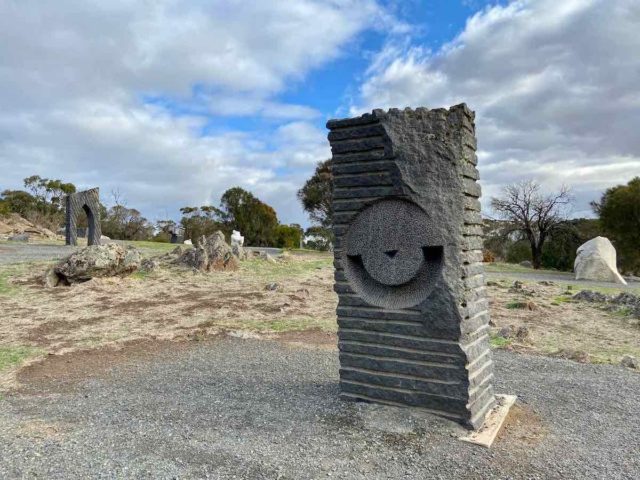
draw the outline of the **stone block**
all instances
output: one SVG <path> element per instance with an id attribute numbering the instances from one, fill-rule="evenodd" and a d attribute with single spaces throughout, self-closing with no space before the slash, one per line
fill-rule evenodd
<path id="1" fill-rule="evenodd" d="M 493 366 L 488 341 L 488 306 L 482 266 L 482 234 L 479 195 L 474 115 L 464 104 L 447 109 L 379 110 L 356 118 L 328 121 L 334 182 L 335 290 L 339 297 L 338 310 L 341 392 L 345 398 L 416 407 L 455 419 L 472 428 L 479 428 L 495 402 L 492 384 Z"/>

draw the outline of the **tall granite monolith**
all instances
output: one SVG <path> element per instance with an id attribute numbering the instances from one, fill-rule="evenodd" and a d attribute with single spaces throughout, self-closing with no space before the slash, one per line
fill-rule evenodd
<path id="1" fill-rule="evenodd" d="M 377 110 L 359 117 L 328 122 L 332 159 L 335 250 L 335 290 L 339 296 L 338 309 L 341 395 L 345 398 L 420 408 L 455 419 L 468 426 L 478 429 L 495 402 L 492 384 L 493 368 L 488 339 L 489 318 L 482 264 L 482 222 L 480 210 L 474 114 L 464 104 L 445 109 Z"/>

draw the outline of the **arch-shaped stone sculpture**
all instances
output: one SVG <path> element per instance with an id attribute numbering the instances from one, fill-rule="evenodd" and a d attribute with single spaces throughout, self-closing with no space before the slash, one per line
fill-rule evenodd
<path id="1" fill-rule="evenodd" d="M 87 222 L 88 226 L 87 235 L 87 245 L 100 245 L 101 233 L 101 228 L 99 202 L 99 189 L 95 188 L 86 191 L 78 192 L 71 194 L 66 197 L 66 216 L 65 233 L 67 245 L 77 245 L 77 220 L 81 210 L 87 215 Z"/>

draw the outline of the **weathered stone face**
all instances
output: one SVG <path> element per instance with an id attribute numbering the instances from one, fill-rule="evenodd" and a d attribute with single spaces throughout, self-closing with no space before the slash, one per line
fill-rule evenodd
<path id="1" fill-rule="evenodd" d="M 395 198 L 375 202 L 365 208 L 354 218 L 345 237 L 343 263 L 347 277 L 358 293 L 370 303 L 377 306 L 397 308 L 414 306 L 424 300 L 434 286 L 442 267 L 442 242 L 435 240 L 426 215 L 416 204 Z"/>
<path id="2" fill-rule="evenodd" d="M 101 236 L 101 227 L 99 203 L 99 189 L 95 188 L 85 191 L 71 194 L 66 197 L 66 209 L 65 236 L 67 245 L 77 245 L 77 226 L 78 216 L 86 214 L 88 223 L 87 242 L 88 246 L 95 245 L 100 245 Z"/>
<path id="3" fill-rule="evenodd" d="M 473 114 L 464 104 L 448 109 L 375 111 L 357 118 L 329 121 L 334 187 L 335 289 L 339 296 L 338 310 L 341 389 L 343 397 L 420 407 L 451 417 L 473 427 L 481 426 L 486 413 L 494 404 L 491 357 L 488 344 L 488 317 L 482 269 L 480 195 L 477 179 Z"/>

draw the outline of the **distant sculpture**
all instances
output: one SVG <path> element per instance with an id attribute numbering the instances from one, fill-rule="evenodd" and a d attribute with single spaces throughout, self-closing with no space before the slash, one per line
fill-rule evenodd
<path id="1" fill-rule="evenodd" d="M 244 240 L 244 236 L 241 235 L 239 231 L 233 230 L 231 237 L 231 246 L 233 254 L 241 260 L 244 260 L 248 258 L 248 252 L 243 248 Z"/>
<path id="2" fill-rule="evenodd" d="M 474 114 L 463 104 L 447 109 L 377 110 L 357 118 L 329 121 L 333 180 L 335 290 L 339 296 L 338 309 L 341 395 L 346 398 L 418 407 L 455 419 L 473 428 L 479 428 L 496 402 L 492 385 L 493 367 L 488 338 L 489 317 L 482 265 L 482 221 L 480 210 Z"/>
<path id="3" fill-rule="evenodd" d="M 66 208 L 65 239 L 67 245 L 77 245 L 78 228 L 77 226 L 79 213 L 83 210 L 87 217 L 88 230 L 87 235 L 87 245 L 100 245 L 101 233 L 101 229 L 99 195 L 99 189 L 95 188 L 86 191 L 69 194 L 66 198 Z"/>
<path id="4" fill-rule="evenodd" d="M 244 238 L 239 231 L 234 230 L 232 231 L 231 240 L 231 246 L 238 245 L 236 246 L 242 247 L 244 243 Z"/>
<path id="5" fill-rule="evenodd" d="M 627 283 L 617 270 L 616 250 L 609 240 L 604 237 L 596 237 L 581 245 L 577 250 L 577 255 L 574 264 L 574 269 L 576 280 L 588 280 L 610 282 L 614 282 L 626 285 Z"/>

